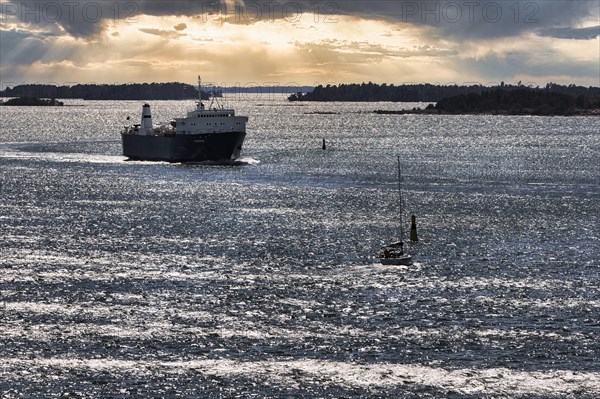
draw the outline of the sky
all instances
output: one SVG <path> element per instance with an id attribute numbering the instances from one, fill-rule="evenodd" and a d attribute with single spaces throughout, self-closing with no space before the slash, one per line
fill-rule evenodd
<path id="1" fill-rule="evenodd" d="M 50 83 L 54 84 L 172 82 L 195 83 L 198 75 L 206 82 L 223 86 L 280 85 L 306 85 L 372 82 L 379 83 L 498 84 L 502 81 L 544 86 L 548 82 L 600 87 L 600 0 L 491 1 L 487 0 L 444 1 L 424 0 L 340 0 L 336 1 L 302 0 L 287 1 L 197 0 L 58 0 L 54 1 L 0 0 L 0 88 L 25 83 Z"/>

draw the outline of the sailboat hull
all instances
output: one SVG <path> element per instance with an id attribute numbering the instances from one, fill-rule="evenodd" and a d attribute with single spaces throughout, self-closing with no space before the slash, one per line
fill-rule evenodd
<path id="1" fill-rule="evenodd" d="M 413 264 L 412 256 L 408 255 L 406 255 L 396 258 L 380 258 L 380 261 L 382 265 L 404 265 L 408 266 Z"/>

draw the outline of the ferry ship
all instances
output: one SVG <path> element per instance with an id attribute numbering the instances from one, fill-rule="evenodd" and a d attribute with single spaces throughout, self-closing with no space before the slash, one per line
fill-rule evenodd
<path id="1" fill-rule="evenodd" d="M 199 99 L 194 110 L 188 112 L 187 117 L 174 119 L 171 123 L 154 126 L 152 120 L 151 107 L 147 103 L 143 105 L 140 124 L 128 126 L 121 132 L 123 153 L 129 160 L 160 161 L 183 163 L 187 162 L 218 161 L 233 160 L 239 158 L 246 133 L 247 116 L 236 116 L 234 110 L 224 108 L 213 93 L 209 107 L 205 107 L 201 97 L 201 80 L 199 76 Z"/>

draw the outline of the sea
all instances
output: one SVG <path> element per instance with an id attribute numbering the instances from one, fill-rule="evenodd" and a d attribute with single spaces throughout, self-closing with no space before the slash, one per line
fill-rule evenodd
<path id="1" fill-rule="evenodd" d="M 598 117 L 382 115 L 372 111 L 410 109 L 428 104 L 398 103 L 289 103 L 283 95 L 229 95 L 223 101 L 249 119 L 242 157 L 238 162 L 185 164 L 127 161 L 121 154 L 120 129 L 140 117 L 143 102 L 65 100 L 65 107 L 0 107 L 0 397 L 7 398 L 596 398 L 600 396 L 600 137 Z M 381 246 L 399 239 L 398 155 L 402 177 L 403 231 L 409 231 L 411 214 L 416 216 L 419 241 L 405 245 L 416 262 L 411 266 L 382 266 L 377 258 Z M 154 122 L 168 122 L 194 108 L 194 101 L 151 101 Z"/>

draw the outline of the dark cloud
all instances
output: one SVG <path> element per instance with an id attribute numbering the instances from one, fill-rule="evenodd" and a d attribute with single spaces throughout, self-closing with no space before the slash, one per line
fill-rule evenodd
<path id="1" fill-rule="evenodd" d="M 588 40 L 593 39 L 600 36 L 600 26 L 594 26 L 596 27 L 580 28 L 546 28 L 539 31 L 538 33 L 543 36 L 547 36 L 557 38 L 567 39 L 584 40 Z"/>
<path id="2" fill-rule="evenodd" d="M 80 0 L 75 2 L 19 0 L 11 0 L 3 5 L 3 14 L 11 16 L 32 24 L 59 24 L 70 34 L 77 37 L 93 36 L 102 30 L 107 20 L 126 20 L 134 23 L 140 14 L 155 15 L 192 16 L 218 14 L 226 22 L 243 24 L 280 19 L 297 22 L 300 15 L 309 15 L 313 23 L 336 23 L 338 17 L 342 15 L 392 20 L 437 28 L 440 34 L 460 38 L 490 38 L 515 36 L 527 31 L 548 33 L 552 29 L 570 29 L 579 38 L 575 29 L 579 22 L 591 16 L 598 16 L 598 0 L 526 0 L 517 1 L 485 0 L 347 0 L 328 1 L 302 0 L 286 1 L 276 0 L 254 1 L 228 0 L 114 0 L 110 1 Z"/>
<path id="3" fill-rule="evenodd" d="M 140 31 L 149 34 L 162 37 L 165 38 L 176 38 L 181 37 L 187 35 L 175 31 L 165 30 L 150 28 L 141 28 Z"/>
<path id="4" fill-rule="evenodd" d="M 9 0 L 1 3 L 0 17 L 3 21 L 14 19 L 33 25 L 59 25 L 68 33 L 75 37 L 84 37 L 95 36 L 103 30 L 107 21 L 125 21 L 136 24 L 139 15 L 146 15 L 161 16 L 165 15 L 180 16 L 185 15 L 190 16 L 214 14 L 222 12 L 227 14 L 226 0 L 211 0 L 207 1 L 195 0 L 113 0 L 109 1 L 101 0 L 53 1 L 25 0 Z"/>
<path id="5" fill-rule="evenodd" d="M 185 23 L 181 23 L 176 25 L 175 24 L 174 29 L 178 31 L 182 31 L 186 29 L 187 29 L 187 25 Z"/>
<path id="6" fill-rule="evenodd" d="M 86 0 L 74 2 L 45 1 L 17 0 L 11 0 L 2 4 L 1 15 L 3 21 L 17 20 L 27 24 L 38 29 L 58 25 L 69 34 L 76 37 L 86 37 L 93 36 L 102 31 L 106 19 L 111 17 L 111 12 L 110 8 L 112 3 L 107 2 Z"/>
<path id="7" fill-rule="evenodd" d="M 46 45 L 42 39 L 28 32 L 21 32 L 14 30 L 0 30 L 0 59 L 2 59 L 2 64 L 13 65 L 26 65 L 31 64 L 36 61 L 42 59 L 48 50 Z"/>
<path id="8" fill-rule="evenodd" d="M 406 1 L 372 0 L 373 1 L 345 1 L 333 2 L 331 7 L 337 7 L 340 14 L 387 19 L 436 28 L 441 34 L 459 38 L 481 39 L 516 36 L 524 32 L 535 31 L 546 28 L 572 28 L 581 21 L 598 13 L 598 0 L 568 0 L 506 1 L 488 0 L 470 1 L 462 0 L 443 1 L 433 0 Z"/>
<path id="9" fill-rule="evenodd" d="M 515 52 L 505 56 L 501 56 L 492 54 L 481 58 L 458 58 L 451 61 L 455 70 L 459 70 L 470 76 L 479 76 L 491 82 L 496 82 L 521 76 L 539 77 L 539 81 L 531 82 L 522 82 L 525 84 L 544 85 L 549 76 L 567 76 L 578 79 L 585 78 L 592 82 L 597 82 L 600 75 L 600 64 L 583 61 L 575 61 L 566 59 L 552 52 L 544 53 L 533 53 Z"/>

